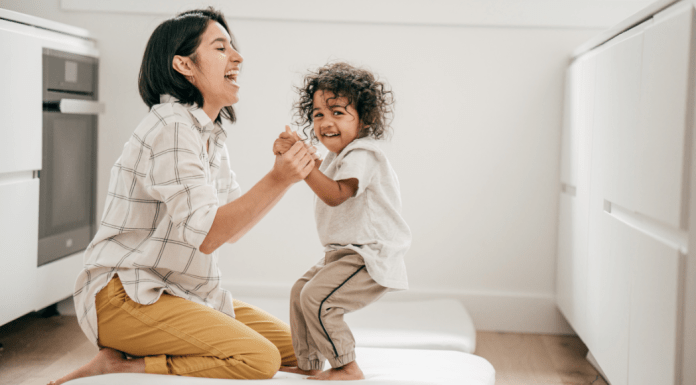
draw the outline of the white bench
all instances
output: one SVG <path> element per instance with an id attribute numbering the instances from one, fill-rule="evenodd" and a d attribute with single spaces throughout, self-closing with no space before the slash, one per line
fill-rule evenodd
<path id="1" fill-rule="evenodd" d="M 355 352 L 359 358 L 359 363 L 366 379 L 359 381 L 360 384 L 375 385 L 495 385 L 495 372 L 491 364 L 483 358 L 458 351 L 358 347 Z M 127 373 L 103 375 L 73 380 L 65 383 L 71 385 L 231 385 L 235 383 L 239 385 L 250 384 L 283 385 L 310 385 L 315 383 L 307 380 L 305 376 L 282 372 L 278 372 L 271 380 L 228 380 L 146 374 L 133 374 Z"/>
<path id="2" fill-rule="evenodd" d="M 381 300 L 359 311 L 345 315 L 346 319 L 356 339 L 356 350 L 357 360 L 366 378 L 360 384 L 389 385 L 495 385 L 495 370 L 486 359 L 473 355 L 475 348 L 475 329 L 471 318 L 463 306 L 457 301 L 444 299 L 421 301 L 401 301 Z M 270 385 L 309 385 L 304 375 L 278 372 L 271 380 L 224 380 L 143 374 L 112 374 L 68 381 L 68 385 L 221 385 L 236 382 L 241 385 L 259 383 Z M 258 307 L 286 322 L 289 318 L 289 301 L 282 299 L 238 297 L 243 301 Z"/>

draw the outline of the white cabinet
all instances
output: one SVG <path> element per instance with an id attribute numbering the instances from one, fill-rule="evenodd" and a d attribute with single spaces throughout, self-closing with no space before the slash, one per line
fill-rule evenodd
<path id="1" fill-rule="evenodd" d="M 631 291 L 629 329 L 629 348 L 628 377 L 630 385 L 675 384 L 677 379 L 675 370 L 678 366 L 678 350 L 680 330 L 679 319 L 681 315 L 679 307 L 680 297 L 680 271 L 683 267 L 682 256 L 677 250 L 645 234 L 625 226 L 627 233 L 622 251 L 630 258 Z"/>
<path id="2" fill-rule="evenodd" d="M 42 49 L 38 38 L 5 30 L 0 23 L 0 51 L 2 55 L 0 62 L 0 73 L 2 77 L 2 85 L 0 89 L 0 120 L 0 174 L 20 171 L 41 169 L 42 113 L 41 78 L 41 63 Z"/>
<path id="3" fill-rule="evenodd" d="M 690 370 L 696 355 L 696 245 L 689 245 L 688 239 L 696 239 L 696 181 L 694 123 L 696 52 L 694 46 L 694 0 L 677 3 L 575 59 L 568 72 L 562 151 L 557 290 L 559 308 L 585 343 L 612 385 L 672 384 L 691 385 L 696 383 L 696 370 Z"/>
<path id="4" fill-rule="evenodd" d="M 42 117 L 43 113 L 42 86 L 42 57 L 44 48 L 97 57 L 99 52 L 87 31 L 0 9 L 0 98 L 0 195 L 0 294 L 0 326 L 32 311 L 40 309 L 72 295 L 75 279 L 82 266 L 82 251 L 38 267 L 39 193 L 41 181 L 33 172 L 42 168 Z M 20 22 L 11 22 L 16 17 L 21 17 Z"/>
<path id="5" fill-rule="evenodd" d="M 693 82 L 691 57 L 695 52 L 691 47 L 693 39 L 693 9 L 691 3 L 681 3 L 675 7 L 655 16 L 652 25 L 645 31 L 642 64 L 640 102 L 637 124 L 634 128 L 634 146 L 638 155 L 635 159 L 636 178 L 631 182 L 635 197 L 631 208 L 675 229 L 685 228 L 684 204 L 688 198 L 684 196 L 688 189 L 684 173 L 689 158 L 686 154 L 686 133 L 692 129 L 691 115 L 693 103 Z"/>
<path id="6" fill-rule="evenodd" d="M 594 93 L 596 65 L 596 55 L 587 55 L 573 63 L 568 72 L 568 76 L 562 149 L 561 174 L 562 191 L 559 210 L 557 297 L 559 306 L 568 317 L 576 331 L 580 333 L 587 329 L 587 298 L 588 282 L 587 265 L 588 243 L 582 240 L 588 240 L 589 202 L 589 186 L 592 137 L 591 125 L 595 105 L 588 102 L 588 96 Z"/>
<path id="7" fill-rule="evenodd" d="M 29 179 L 21 175 L 16 179 L 5 178 L 0 180 L 0 243 L 0 293 L 2 293 L 2 305 L 0 309 L 0 325 L 34 310 L 35 294 L 34 292 L 38 233 L 38 222 L 39 183 L 38 179 Z M 27 173 L 30 178 L 32 173 Z"/>

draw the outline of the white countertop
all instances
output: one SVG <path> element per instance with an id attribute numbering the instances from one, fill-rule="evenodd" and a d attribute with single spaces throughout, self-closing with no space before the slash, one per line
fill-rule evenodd
<path id="1" fill-rule="evenodd" d="M 0 8 L 0 19 L 36 27 L 69 35 L 85 39 L 95 39 L 88 31 L 84 29 L 37 17 L 5 9 Z"/>

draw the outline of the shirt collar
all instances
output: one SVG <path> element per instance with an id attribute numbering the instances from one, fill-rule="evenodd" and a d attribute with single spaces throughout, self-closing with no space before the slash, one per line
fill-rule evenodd
<path id="1" fill-rule="evenodd" d="M 180 102 L 176 97 L 166 94 L 160 95 L 160 103 L 179 103 L 186 107 L 197 122 L 197 128 L 199 129 L 200 133 L 207 137 L 212 133 L 217 135 L 217 131 L 221 131 L 225 139 L 227 134 L 222 125 L 211 120 L 209 116 L 205 112 L 205 111 L 196 104 L 186 105 Z"/>

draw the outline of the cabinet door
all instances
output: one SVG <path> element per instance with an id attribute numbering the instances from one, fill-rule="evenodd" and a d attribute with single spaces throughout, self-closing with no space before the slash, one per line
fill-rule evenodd
<path id="1" fill-rule="evenodd" d="M 630 262 L 631 277 L 630 325 L 628 378 L 631 385 L 675 384 L 675 371 L 677 363 L 677 347 L 679 304 L 680 271 L 682 255 L 675 249 L 637 230 L 629 229 L 631 231 L 624 246 L 624 252 L 628 254 L 627 258 Z"/>
<path id="2" fill-rule="evenodd" d="M 598 54 L 595 117 L 593 125 L 594 132 L 602 133 L 595 141 L 600 147 L 600 163 L 603 170 L 601 179 L 603 199 L 627 208 L 635 208 L 635 193 L 634 182 L 639 171 L 635 166 L 636 155 L 635 137 L 637 128 L 641 91 L 641 64 L 645 23 L 628 31 L 608 43 L 606 48 Z"/>
<path id="3" fill-rule="evenodd" d="M 0 117 L 0 174 L 19 171 L 41 169 L 42 117 L 42 50 L 38 39 L 17 33 L 3 30 L 2 23 L 9 23 L 0 19 L 0 51 L 2 55 L 0 62 Z"/>
<path id="4" fill-rule="evenodd" d="M 693 8 L 690 3 L 686 2 L 672 7 L 666 11 L 655 16 L 652 25 L 644 32 L 644 46 L 642 58 L 641 85 L 641 96 L 638 120 L 633 138 L 636 153 L 634 169 L 638 170 L 632 183 L 635 196 L 634 205 L 632 209 L 675 228 L 686 228 L 683 211 L 688 182 L 685 178 L 685 163 L 688 159 L 685 144 L 685 137 L 687 133 L 688 115 L 693 107 L 694 99 L 689 97 L 693 92 L 693 70 L 690 66 L 691 54 Z"/>
<path id="5" fill-rule="evenodd" d="M 628 341 L 630 286 L 627 255 L 621 251 L 624 226 L 611 217 L 605 209 L 609 203 L 617 202 L 621 205 L 631 205 L 632 197 L 630 187 L 626 184 L 631 178 L 630 160 L 634 157 L 630 142 L 631 132 L 635 125 L 640 92 L 640 63 L 642 51 L 642 33 L 644 26 L 639 26 L 625 33 L 598 50 L 596 54 L 596 83 L 594 94 L 589 204 L 588 205 L 589 217 L 587 271 L 587 333 L 586 342 L 590 350 L 602 367 L 610 382 L 615 385 L 628 385 Z"/>
<path id="6" fill-rule="evenodd" d="M 577 333 L 582 336 L 586 336 L 587 326 L 587 280 L 588 222 L 590 169 L 592 128 L 591 124 L 594 102 L 594 93 L 596 65 L 595 55 L 586 55 L 574 62 L 569 71 L 566 87 L 566 105 L 564 116 L 561 177 L 562 189 L 559 207 L 559 227 L 557 281 L 557 300 L 559 308 Z"/>
<path id="7" fill-rule="evenodd" d="M 31 179 L 31 173 L 27 173 L 26 179 L 12 179 L 0 177 L 0 246 L 0 293 L 2 293 L 0 307 L 0 325 L 8 322 L 34 310 L 35 294 L 34 289 L 37 263 L 39 186 L 39 179 Z"/>

